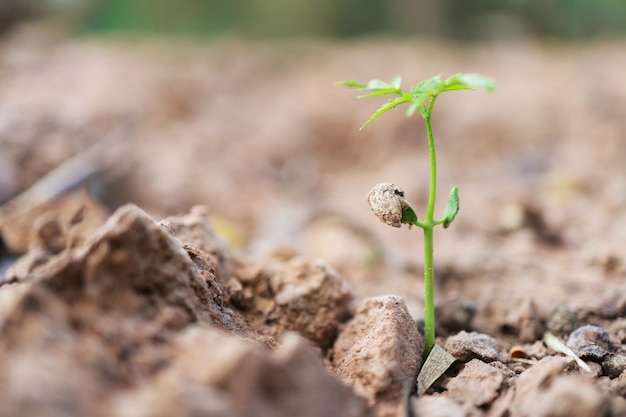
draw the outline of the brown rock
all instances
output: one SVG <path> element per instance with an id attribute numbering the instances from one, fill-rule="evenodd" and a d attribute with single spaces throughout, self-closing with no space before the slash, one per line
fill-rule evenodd
<path id="1" fill-rule="evenodd" d="M 466 411 L 461 405 L 447 397 L 435 395 L 427 395 L 429 396 L 414 397 L 411 402 L 413 413 L 416 417 L 466 417 Z"/>
<path id="2" fill-rule="evenodd" d="M 210 258 L 212 263 L 216 266 L 216 275 L 219 280 L 224 281 L 232 274 L 232 260 L 228 253 L 226 245 L 217 235 L 209 220 L 209 210 L 203 206 L 196 206 L 191 209 L 190 213 L 184 215 L 166 218 L 161 221 L 160 225 L 177 239 L 183 246 L 192 247 L 201 251 Z"/>
<path id="3" fill-rule="evenodd" d="M 523 301 L 516 309 L 512 310 L 502 327 L 505 332 L 516 334 L 520 341 L 524 343 L 531 343 L 541 339 L 545 331 L 545 320 L 536 306 L 533 300 L 529 299 Z"/>
<path id="4" fill-rule="evenodd" d="M 34 206 L 30 209 L 9 204 L 0 210 L 0 225 L 5 243 L 15 253 L 23 255 L 9 267 L 4 278 L 8 282 L 19 282 L 46 276 L 56 269 L 59 262 L 63 262 L 65 257 L 70 250 L 79 246 L 106 220 L 108 213 L 103 207 L 85 192 L 68 194 L 44 204 Z M 20 207 L 25 210 L 20 211 Z"/>
<path id="5" fill-rule="evenodd" d="M 82 191 L 67 193 L 54 198 L 49 196 L 41 195 L 34 197 L 32 191 L 44 191 L 31 189 L 30 195 L 28 192 L 4 205 L 0 211 L 0 233 L 5 244 L 12 253 L 20 255 L 25 253 L 35 245 L 47 247 L 52 254 L 57 253 L 63 250 L 67 246 L 73 247 L 81 243 L 105 221 L 109 212 L 103 205 L 95 200 L 86 192 Z"/>
<path id="6" fill-rule="evenodd" d="M 139 392 L 131 391 L 122 393 L 115 401 L 117 415 L 124 417 L 211 416 L 257 417 L 330 416 L 366 417 L 372 415 L 365 401 L 357 396 L 335 376 L 329 374 L 318 357 L 296 335 L 288 334 L 278 350 L 260 349 L 258 344 L 242 340 L 210 328 L 190 327 L 177 339 L 175 347 L 175 360 L 167 370 L 141 388 Z"/>
<path id="7" fill-rule="evenodd" d="M 349 304 L 354 296 L 346 281 L 335 271 L 323 261 L 309 261 L 298 257 L 284 262 L 279 260 L 272 266 L 264 269 L 241 265 L 235 268 L 235 275 L 242 273 L 242 277 L 229 285 L 229 297 L 253 329 L 279 339 L 286 331 L 295 331 L 315 345 L 325 349 L 329 348 L 336 337 L 339 324 L 349 316 Z"/>
<path id="8" fill-rule="evenodd" d="M 605 374 L 612 378 L 616 378 L 621 375 L 625 374 L 626 366 L 626 354 L 616 354 L 607 356 L 602 363 L 602 367 Z"/>
<path id="9" fill-rule="evenodd" d="M 626 416 L 626 396 L 615 396 L 610 399 L 610 416 Z"/>
<path id="10" fill-rule="evenodd" d="M 611 348 L 610 338 L 607 332 L 600 327 L 591 325 L 586 325 L 576 329 L 569 337 L 566 344 L 574 353 L 582 359 L 598 362 L 602 361 L 603 358 L 608 355 Z"/>
<path id="11" fill-rule="evenodd" d="M 504 380 L 504 376 L 501 370 L 476 359 L 473 359 L 467 363 L 457 376 L 451 379 L 447 385 L 447 396 L 460 403 L 468 403 L 479 407 L 489 404 L 497 397 Z"/>
<path id="12" fill-rule="evenodd" d="M 488 410 L 486 417 L 509 417 L 510 411 L 509 412 L 510 406 L 515 394 L 515 390 L 509 389 L 499 395 L 491 405 Z"/>
<path id="13" fill-rule="evenodd" d="M 569 334 L 577 327 L 578 321 L 578 314 L 566 305 L 562 304 L 557 306 L 550 316 L 547 323 L 547 329 L 556 336 L 564 336 Z"/>
<path id="14" fill-rule="evenodd" d="M 610 293 L 604 296 L 594 305 L 588 308 L 582 310 L 580 314 L 583 318 L 598 317 L 612 319 L 626 316 L 626 292 L 622 291 L 619 291 L 614 293 Z"/>
<path id="15" fill-rule="evenodd" d="M 550 356 L 543 359 L 522 373 L 518 379 L 516 385 L 516 400 L 523 398 L 533 391 L 538 389 L 540 386 L 547 385 L 558 375 L 562 373 L 568 366 L 568 361 L 566 358 L 554 356 Z"/>
<path id="16" fill-rule="evenodd" d="M 564 375 L 563 373 L 569 366 L 571 362 L 561 357 L 548 357 L 521 374 L 517 381 L 515 397 L 511 405 L 511 417 L 544 416 L 558 417 L 562 416 L 581 417 L 601 416 L 606 415 L 609 406 L 604 395 L 600 392 L 590 379 L 579 375 Z"/>
<path id="17" fill-rule="evenodd" d="M 549 384 L 540 386 L 521 397 L 517 398 L 512 407 L 512 417 L 585 417 L 608 416 L 610 405 L 606 396 L 595 386 L 591 380 L 579 375 L 562 375 L 553 379 Z"/>
<path id="18" fill-rule="evenodd" d="M 445 344 L 445 350 L 460 361 L 467 362 L 475 358 L 485 362 L 492 362 L 498 359 L 498 352 L 497 343 L 495 339 L 488 335 L 476 332 L 471 332 L 461 331 L 456 335 L 449 337 Z"/>
<path id="19" fill-rule="evenodd" d="M 124 415 L 307 416 L 338 414 L 352 416 L 368 415 L 367 405 L 336 377 L 331 376 L 323 367 L 322 360 L 299 342 L 287 337 L 282 348 L 273 355 L 266 345 L 242 341 L 241 338 L 262 340 L 277 348 L 275 342 L 250 330 L 237 314 L 229 308 L 226 294 L 217 278 L 219 267 L 214 256 L 192 246 L 183 247 L 175 238 L 137 207 L 127 206 L 117 211 L 84 246 L 62 258 L 49 273 L 25 285 L 22 291 L 13 291 L 13 285 L 2 288 L 13 307 L 5 311 L 0 334 L 0 415 L 38 416 Z M 282 265 L 275 276 L 266 277 L 265 286 L 267 306 L 264 311 L 285 328 L 292 327 L 311 337 L 332 338 L 338 325 L 337 315 L 342 314 L 351 295 L 342 280 L 324 265 L 302 262 Z"/>
<path id="20" fill-rule="evenodd" d="M 334 345 L 331 361 L 331 366 L 342 379 L 353 387 L 357 393 L 368 399 L 370 405 L 378 405 L 378 415 L 396 415 L 398 406 L 403 398 L 403 393 L 413 382 L 422 364 L 423 340 L 401 297 L 393 296 L 382 296 L 362 300 L 353 319 L 346 324 Z"/>
<path id="21" fill-rule="evenodd" d="M 99 403 L 95 400 L 113 387 L 124 387 L 141 378 L 148 378 L 166 365 L 171 353 L 170 341 L 174 334 L 192 323 L 211 324 L 244 337 L 257 338 L 224 303 L 222 290 L 202 276 L 188 255 L 176 241 L 143 212 L 134 206 L 126 206 L 116 212 L 86 245 L 64 259 L 50 275 L 32 282 L 7 313 L 0 329 L 0 362 L 7 365 L 0 368 L 0 378 L 4 388 L 0 392 L 0 415 L 40 415 L 43 409 L 47 415 L 99 415 L 90 408 Z M 76 398 L 76 403 L 67 407 L 65 399 L 70 402 Z"/>

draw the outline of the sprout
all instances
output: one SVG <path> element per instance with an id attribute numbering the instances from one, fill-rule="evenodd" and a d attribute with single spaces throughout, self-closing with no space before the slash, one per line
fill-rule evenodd
<path id="1" fill-rule="evenodd" d="M 434 104 L 439 95 L 449 91 L 482 89 L 493 91 L 496 85 L 492 79 L 475 74 L 456 74 L 445 79 L 438 75 L 423 81 L 406 90 L 401 89 L 401 78 L 398 76 L 388 83 L 378 79 L 372 80 L 365 84 L 352 80 L 338 82 L 338 84 L 366 92 L 358 98 L 392 96 L 360 127 L 362 129 L 383 114 L 403 104 L 408 104 L 407 115 L 410 116 L 416 112 L 420 114 L 425 123 L 429 151 L 430 171 L 429 194 L 425 216 L 420 222 L 415 212 L 404 197 L 404 192 L 392 183 L 377 184 L 368 194 L 368 201 L 375 215 L 383 222 L 399 229 L 403 223 L 423 229 L 424 237 L 424 336 L 425 344 L 424 351 L 425 357 L 430 353 L 435 343 L 433 232 L 434 226 L 441 225 L 446 229 L 453 222 L 459 210 L 458 186 L 454 186 L 449 195 L 447 204 L 442 218 L 436 219 L 434 215 L 437 184 L 436 154 L 431 119 Z"/>

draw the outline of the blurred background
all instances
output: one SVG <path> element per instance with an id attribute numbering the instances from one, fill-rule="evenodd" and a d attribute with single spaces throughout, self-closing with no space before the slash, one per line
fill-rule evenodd
<path id="1" fill-rule="evenodd" d="M 621 0 L 477 0 L 473 1 L 455 0 L 297 0 L 235 0 L 227 1 L 177 0 L 4 0 L 0 6 L 0 28 L 6 30 L 12 23 L 28 17 L 57 15 L 77 34 L 109 34 L 113 33 L 217 36 L 234 32 L 251 36 L 276 37 L 308 36 L 347 37 L 376 33 L 437 36 L 460 40 L 481 40 L 520 35 L 576 40 L 623 34 L 626 29 L 626 4 Z"/>
<path id="2" fill-rule="evenodd" d="M 394 290 L 406 296 L 414 311 L 419 311 L 420 240 L 414 231 L 390 229 L 373 217 L 364 196 L 379 181 L 399 184 L 415 207 L 424 207 L 428 196 L 427 153 L 422 121 L 392 111 L 360 133 L 358 128 L 385 100 L 356 101 L 354 91 L 332 85 L 336 80 L 380 78 L 386 80 L 403 74 L 405 87 L 439 73 L 476 72 L 497 79 L 497 93 L 459 92 L 438 99 L 433 122 L 438 145 L 440 197 L 456 184 L 461 188 L 461 211 L 451 230 L 437 236 L 442 285 L 469 282 L 462 292 L 478 300 L 488 288 L 497 293 L 505 283 L 528 286 L 520 294 L 541 283 L 547 302 L 550 294 L 542 277 L 556 275 L 555 298 L 593 264 L 576 251 L 576 262 L 562 257 L 548 258 L 562 248 L 592 251 L 597 247 L 622 247 L 626 237 L 626 47 L 626 1 L 620 0 L 114 0 L 0 0 L 0 226 L 5 265 L 35 245 L 41 216 L 51 210 L 62 225 L 73 220 L 79 207 L 88 207 L 84 215 L 85 237 L 119 205 L 134 202 L 156 218 L 188 212 L 194 204 L 206 205 L 216 229 L 235 248 L 256 255 L 285 250 L 325 259 L 371 295 Z M 545 271 L 527 273 L 539 258 L 546 261 Z M 474 286 L 471 281 L 485 278 L 489 282 Z M 379 279 L 397 273 L 397 281 Z"/>

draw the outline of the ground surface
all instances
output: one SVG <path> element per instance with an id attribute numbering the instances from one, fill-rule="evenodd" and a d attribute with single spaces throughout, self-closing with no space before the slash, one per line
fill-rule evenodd
<path id="1" fill-rule="evenodd" d="M 623 81 L 626 54 L 623 42 L 605 42 L 579 46 L 525 42 L 472 46 L 410 40 L 374 39 L 338 44 L 309 42 L 266 45 L 233 39 L 208 45 L 67 41 L 29 31 L 4 40 L 0 47 L 0 199 L 7 203 L 0 212 L 7 283 L 0 287 L 0 347 L 1 415 L 99 415 L 243 415 L 372 415 L 569 416 L 626 415 L 626 276 L 624 246 L 626 239 L 626 85 Z M 359 133 L 357 128 L 381 103 L 354 100 L 354 91 L 332 86 L 335 80 L 404 77 L 406 85 L 438 73 L 461 72 L 478 72 L 498 79 L 498 93 L 461 92 L 441 97 L 433 117 L 439 161 L 440 211 L 451 185 L 461 186 L 461 211 L 451 228 L 435 232 L 439 343 L 458 360 L 419 400 L 414 393 L 414 380 L 421 363 L 421 340 L 412 323 L 422 317 L 421 238 L 419 230 L 393 229 L 375 219 L 364 198 L 376 182 L 398 183 L 420 215 L 427 199 L 427 152 L 422 124 L 398 110 Z M 547 330 L 565 342 L 589 364 L 590 373 L 541 342 Z M 38 181 L 44 185 L 24 195 L 24 189 Z M 26 256 L 13 264 L 8 252 Z M 64 161 L 64 170 L 49 173 Z"/>

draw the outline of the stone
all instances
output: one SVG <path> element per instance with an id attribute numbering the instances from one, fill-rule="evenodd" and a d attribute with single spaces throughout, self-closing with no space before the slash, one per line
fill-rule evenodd
<path id="1" fill-rule="evenodd" d="M 209 219 L 209 209 L 203 206 L 194 206 L 189 213 L 179 216 L 168 217 L 162 220 L 159 224 L 185 246 L 189 246 L 201 251 L 207 255 L 216 266 L 216 271 L 218 280 L 224 281 L 231 275 L 233 266 L 232 265 L 233 261 L 228 254 L 226 243 L 218 237 Z"/>
<path id="2" fill-rule="evenodd" d="M 499 354 L 496 340 L 492 337 L 483 333 L 462 331 L 457 334 L 448 338 L 444 347 L 452 356 L 463 362 L 468 362 L 475 358 L 479 359 L 485 362 L 492 362 L 498 359 Z"/>
<path id="3" fill-rule="evenodd" d="M 287 331 L 297 332 L 314 345 L 324 350 L 330 348 L 337 335 L 340 323 L 346 320 L 350 315 L 349 307 L 354 295 L 349 285 L 335 270 L 322 260 L 309 261 L 303 258 L 294 258 L 286 261 L 276 260 L 272 265 L 258 269 L 243 265 L 236 266 L 234 274 L 239 284 L 230 283 L 229 296 L 235 306 L 252 328 L 278 339 Z M 239 272 L 245 274 L 240 278 L 236 277 Z M 254 275 L 250 276 L 250 271 L 256 271 Z"/>
<path id="4" fill-rule="evenodd" d="M 0 393 L 0 403 L 7 406 L 0 409 L 1 415 L 40 415 L 43 409 L 47 415 L 95 415 L 92 409 L 102 395 L 113 387 L 126 387 L 141 378 L 149 378 L 165 366 L 171 353 L 170 342 L 176 333 L 190 325 L 200 323 L 213 326 L 249 339 L 258 338 L 236 314 L 225 305 L 223 292 L 214 279 L 206 279 L 198 270 L 186 251 L 148 215 L 134 206 L 124 206 L 112 215 L 85 244 L 57 262 L 47 275 L 30 282 L 13 301 L 12 309 L 5 313 L 0 333 L 0 363 L 7 364 L 0 369 L 0 377 L 3 387 Z M 21 404 L 33 404 L 32 408 L 22 408 Z"/>
<path id="5" fill-rule="evenodd" d="M 397 414 L 397 408 L 403 400 L 403 394 L 413 383 L 422 364 L 423 346 L 423 338 L 420 334 L 401 297 L 395 296 L 382 296 L 363 299 L 359 304 L 353 318 L 345 325 L 335 343 L 330 358 L 331 367 L 345 382 L 353 387 L 356 392 L 367 399 L 370 405 L 377 405 L 379 409 L 378 416 Z M 380 411 L 381 406 L 386 411 Z"/>
<path id="6" fill-rule="evenodd" d="M 608 399 L 593 383 L 591 379 L 578 375 L 559 375 L 546 385 L 538 386 L 532 391 L 521 397 L 512 405 L 511 417 L 580 417 L 603 416 L 609 415 L 610 405 Z"/>
<path id="7" fill-rule="evenodd" d="M 371 416 L 371 411 L 364 400 L 355 395 L 341 380 L 327 371 L 319 357 L 296 334 L 286 334 L 278 350 L 263 349 L 256 343 L 241 339 L 209 327 L 191 326 L 176 338 L 173 348 L 173 361 L 164 371 L 141 386 L 138 390 L 124 391 L 117 395 L 113 402 L 115 415 L 122 417 L 212 416 L 261 417 L 274 417 L 338 415 L 352 417 Z"/>
<path id="8" fill-rule="evenodd" d="M 594 384 L 591 378 L 580 375 L 564 373 L 573 365 L 572 361 L 562 357 L 546 357 L 520 375 L 517 380 L 515 396 L 510 407 L 511 417 L 529 417 L 533 416 L 546 417 L 576 417 L 599 416 L 607 415 L 609 404 L 606 397 Z"/>
<path id="9" fill-rule="evenodd" d="M 612 378 L 616 378 L 625 373 L 626 367 L 626 354 L 614 354 L 606 357 L 602 363 L 602 367 L 605 374 Z"/>
<path id="10" fill-rule="evenodd" d="M 606 331 L 600 327 L 592 325 L 586 325 L 576 329 L 575 331 L 571 333 L 566 343 L 567 347 L 571 349 L 574 353 L 582 359 L 597 362 L 601 362 L 603 358 L 609 354 L 611 347 L 610 337 Z"/>
<path id="11" fill-rule="evenodd" d="M 550 316 L 547 322 L 547 330 L 557 336 L 565 336 L 570 334 L 578 325 L 578 314 L 568 306 L 564 304 L 561 304 L 556 307 Z"/>
<path id="12" fill-rule="evenodd" d="M 435 395 L 430 395 L 426 396 L 413 398 L 411 402 L 414 417 L 466 417 L 466 411 L 461 405 L 445 396 Z"/>
<path id="13" fill-rule="evenodd" d="M 527 343 L 532 343 L 542 338 L 546 328 L 544 319 L 535 303 L 532 299 L 526 299 L 521 302 L 519 306 L 510 312 L 502 329 L 510 333 L 516 334 L 520 342 Z"/>
<path id="14" fill-rule="evenodd" d="M 84 245 L 75 249 L 49 269 L 49 273 L 29 282 L 4 286 L 0 293 L 8 308 L 0 313 L 0 385 L 0 415 L 39 416 L 181 416 L 316 416 L 320 415 L 369 416 L 372 408 L 336 376 L 325 369 L 322 356 L 299 336 L 285 331 L 280 344 L 270 336 L 254 332 L 238 312 L 231 309 L 227 292 L 218 278 L 219 262 L 212 254 L 177 240 L 171 233 L 136 206 L 124 206 L 114 213 Z M 336 299 L 323 299 L 327 291 L 334 293 L 346 284 L 321 264 L 289 264 L 293 271 L 272 281 L 274 293 L 268 293 L 268 312 L 274 314 L 299 313 L 290 323 L 300 323 L 304 335 L 313 318 L 335 322 L 311 327 L 311 331 L 338 328 L 336 317 L 325 312 L 337 309 Z M 277 315 L 273 318 L 282 323 L 286 320 Z M 295 281 L 303 283 L 288 288 Z"/>
<path id="15" fill-rule="evenodd" d="M 547 385 L 558 375 L 562 373 L 567 368 L 569 363 L 567 359 L 559 356 L 550 356 L 541 360 L 537 363 L 523 372 L 516 381 L 516 400 L 526 397 L 531 392 L 538 389 L 542 386 Z"/>
<path id="16" fill-rule="evenodd" d="M 484 406 L 489 404 L 497 397 L 504 380 L 504 376 L 501 370 L 485 363 L 477 359 L 473 359 L 467 363 L 457 376 L 451 379 L 447 385 L 447 396 L 460 403 L 468 403 L 478 407 Z"/>

